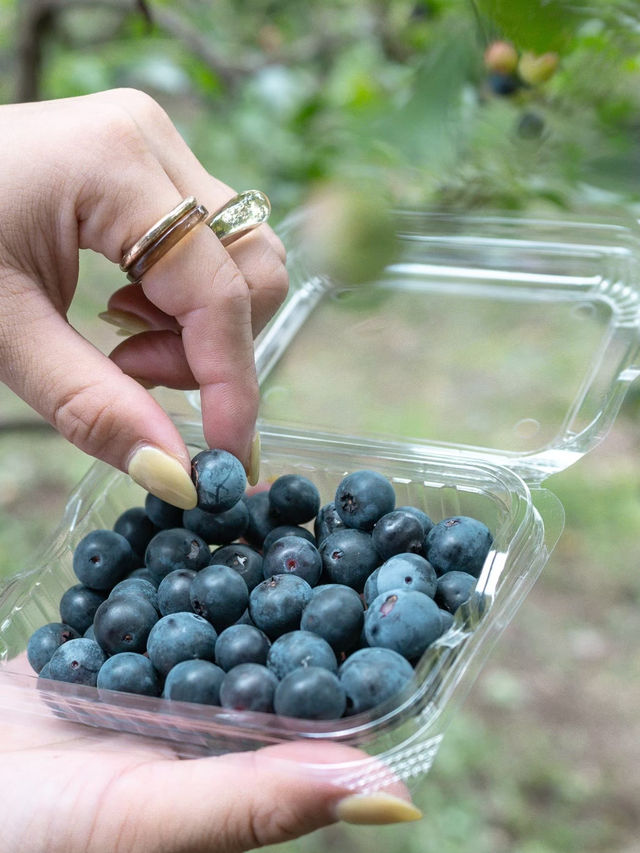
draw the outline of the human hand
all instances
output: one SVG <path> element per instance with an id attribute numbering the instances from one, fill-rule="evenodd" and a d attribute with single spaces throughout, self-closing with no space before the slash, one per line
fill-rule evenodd
<path id="1" fill-rule="evenodd" d="M 225 249 L 209 228 L 197 227 L 144 274 L 141 284 L 123 286 L 108 300 L 110 314 L 127 318 L 144 331 L 128 338 L 107 358 L 71 327 L 65 318 L 77 285 L 79 248 L 91 248 L 118 264 L 124 252 L 155 222 L 189 194 L 213 212 L 236 193 L 204 170 L 162 109 L 150 97 L 134 90 L 114 90 L 84 97 L 0 107 L 0 378 L 80 449 L 130 473 L 146 490 L 187 509 L 197 502 L 190 476 L 190 456 L 174 424 L 142 384 L 200 389 L 205 440 L 211 445 L 229 450 L 250 467 L 258 398 L 252 340 L 283 300 L 288 285 L 282 244 L 265 224 Z"/>
<path id="2" fill-rule="evenodd" d="M 418 819 L 421 815 L 400 783 L 393 784 L 380 793 L 356 795 L 338 782 L 339 771 L 312 774 L 304 764 L 327 765 L 366 761 L 369 770 L 373 761 L 355 749 L 338 744 L 302 742 L 279 745 L 248 753 L 180 760 L 170 745 L 134 736 L 103 731 L 62 721 L 39 708 L 37 718 L 13 723 L 5 713 L 0 724 L 0 768 L 5 783 L 0 801 L 0 853 L 125 853 L 234 853 L 294 838 L 339 820 L 363 824 L 384 824 Z M 7 665 L 16 673 L 29 671 L 25 656 Z M 6 682 L 0 680 L 0 705 L 7 706 L 1 694 Z"/>

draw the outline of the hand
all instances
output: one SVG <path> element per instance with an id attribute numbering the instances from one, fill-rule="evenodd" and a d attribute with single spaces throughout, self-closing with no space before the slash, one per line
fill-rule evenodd
<path id="1" fill-rule="evenodd" d="M 143 387 L 143 383 L 200 389 L 205 439 L 211 445 L 229 450 L 249 466 L 258 399 L 252 340 L 287 294 L 284 247 L 266 224 L 225 249 L 207 226 L 198 226 L 145 274 L 141 285 L 124 286 L 110 297 L 109 311 L 122 312 L 146 329 L 118 346 L 108 359 L 72 328 L 65 318 L 77 285 L 79 248 L 91 248 L 118 264 L 124 252 L 157 220 L 190 194 L 213 212 L 236 193 L 210 175 L 197 160 L 162 109 L 150 97 L 133 90 L 119 90 L 50 102 L 3 106 L 0 114 L 0 378 L 79 448 L 129 473 L 148 490 L 183 507 L 196 505 L 188 452 L 173 422 Z"/>
<path id="2" fill-rule="evenodd" d="M 360 751 L 337 744 L 292 743 L 229 756 L 179 760 L 169 745 L 124 734 L 111 733 L 62 721 L 49 714 L 43 704 L 34 718 L 22 718 L 14 725 L 4 711 L 0 728 L 0 778 L 4 783 L 0 806 L 0 853 L 139 853 L 232 853 L 288 840 L 341 819 L 353 823 L 389 823 L 419 819 L 421 813 L 410 803 L 405 787 L 398 782 L 379 794 L 356 795 L 332 781 L 335 771 L 313 776 L 302 764 L 337 764 L 367 759 Z M 13 672 L 30 671 L 24 656 L 7 664 Z M 0 706 L 8 706 L 1 694 L 6 682 L 0 677 Z"/>

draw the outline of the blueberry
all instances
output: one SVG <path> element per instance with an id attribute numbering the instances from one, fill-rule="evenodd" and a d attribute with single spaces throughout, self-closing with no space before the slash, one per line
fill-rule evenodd
<path id="1" fill-rule="evenodd" d="M 425 536 L 434 525 L 434 523 L 430 517 L 422 510 L 412 505 L 405 505 L 401 506 L 396 506 L 397 511 L 407 512 L 419 519 L 423 527 L 424 533 Z"/>
<path id="2" fill-rule="evenodd" d="M 469 600 L 476 586 L 477 578 L 469 573 L 453 570 L 447 572 L 438 579 L 435 597 L 436 603 L 444 610 L 453 614 L 461 604 Z"/>
<path id="3" fill-rule="evenodd" d="M 76 584 L 65 591 L 61 598 L 59 608 L 62 622 L 71 626 L 81 635 L 92 625 L 96 611 L 106 598 L 107 593 L 91 589 L 83 584 Z"/>
<path id="4" fill-rule="evenodd" d="M 376 522 L 384 515 L 394 509 L 396 500 L 394 490 L 390 482 L 383 476 L 375 471 L 365 470 L 359 470 L 345 476 L 338 486 L 335 497 L 335 506 L 339 515 L 347 527 L 368 531 L 372 530 Z"/>
<path id="5" fill-rule="evenodd" d="M 81 637 L 72 639 L 63 644 L 54 652 L 47 665 L 47 675 L 41 677 L 47 677 L 57 681 L 86 685 L 96 687 L 98 673 L 106 658 L 105 653 L 95 641 Z"/>
<path id="6" fill-rule="evenodd" d="M 268 489 L 243 498 L 249 513 L 249 522 L 244 537 L 250 545 L 257 549 L 261 549 L 266 535 L 275 527 L 280 526 L 280 520 L 271 514 Z"/>
<path id="7" fill-rule="evenodd" d="M 395 589 L 412 589 L 423 593 L 432 598 L 435 596 L 438 578 L 435 569 L 424 557 L 414 553 L 406 553 L 392 556 L 381 565 L 377 574 L 376 583 L 378 594 Z"/>
<path id="8" fill-rule="evenodd" d="M 222 631 L 217 639 L 215 650 L 215 663 L 227 672 L 242 663 L 250 663 L 265 664 L 271 643 L 265 633 L 253 625 L 243 624 L 234 624 Z"/>
<path id="9" fill-rule="evenodd" d="M 154 577 L 150 571 L 146 566 L 142 566 L 130 572 L 127 578 L 137 578 L 142 579 L 148 581 L 157 589 L 158 585 L 158 581 Z"/>
<path id="10" fill-rule="evenodd" d="M 410 661 L 417 660 L 431 643 L 439 637 L 442 631 L 442 625 L 439 608 L 435 601 L 423 593 L 417 591 L 400 589 L 379 594 L 365 613 L 365 635 L 369 646 L 380 646 L 394 650 Z"/>
<path id="11" fill-rule="evenodd" d="M 158 583 L 169 573 L 178 569 L 188 569 L 197 571 L 208 565 L 211 555 L 209 547 L 200 536 L 184 528 L 173 528 L 162 530 L 156 534 L 150 542 L 145 553 L 145 564 Z"/>
<path id="12" fill-rule="evenodd" d="M 191 610 L 190 592 L 191 584 L 197 573 L 193 570 L 187 569 L 178 569 L 164 576 L 158 587 L 157 596 L 158 608 L 162 616 L 178 612 L 187 612 Z"/>
<path id="13" fill-rule="evenodd" d="M 283 524 L 299 525 L 312 520 L 317 514 L 320 507 L 320 494 L 314 483 L 304 476 L 293 474 L 286 474 L 277 478 L 272 484 L 269 491 L 269 498 L 271 513 Z"/>
<path id="14" fill-rule="evenodd" d="M 374 708 L 394 696 L 410 682 L 414 674 L 411 664 L 399 653 L 389 648 L 372 647 L 360 649 L 353 653 L 340 667 L 338 675 L 347 697 L 347 714 L 356 714 Z"/>
<path id="15" fill-rule="evenodd" d="M 249 595 L 249 611 L 252 621 L 272 640 L 284 633 L 298 628 L 303 610 L 311 598 L 312 588 L 304 579 L 292 574 L 273 575 L 255 587 Z"/>
<path id="16" fill-rule="evenodd" d="M 331 720 L 340 718 L 346 709 L 346 694 L 337 676 L 325 668 L 310 666 L 296 669 L 289 673 L 277 686 L 274 697 L 274 709 L 277 714 L 290 717 L 314 720 Z"/>
<path id="17" fill-rule="evenodd" d="M 117 519 L 113 526 L 114 531 L 124 536 L 129 542 L 135 554 L 142 559 L 149 541 L 158 530 L 156 526 L 149 517 L 144 507 L 134 507 L 124 511 Z"/>
<path id="18" fill-rule="evenodd" d="M 312 632 L 326 640 L 337 655 L 351 651 L 358 645 L 362 630 L 364 614 L 363 604 L 357 592 L 349 586 L 338 584 L 328 584 L 313 588 L 311 600 L 303 612 L 300 625 L 302 630 Z"/>
<path id="19" fill-rule="evenodd" d="M 97 688 L 102 689 L 113 690 L 149 696 L 160 696 L 162 688 L 161 680 L 159 675 L 148 658 L 141 654 L 132 652 L 123 652 L 113 655 L 104 662 L 97 675 Z"/>
<path id="20" fill-rule="evenodd" d="M 378 567 L 370 574 L 365 583 L 363 594 L 364 601 L 367 607 L 369 607 L 378 594 L 377 581 L 380 567 Z"/>
<path id="21" fill-rule="evenodd" d="M 146 497 L 145 502 L 145 512 L 155 526 L 159 529 L 168 529 L 182 526 L 183 509 L 175 506 L 149 493 Z"/>
<path id="22" fill-rule="evenodd" d="M 257 550 L 250 546 L 242 543 L 235 543 L 215 549 L 210 560 L 210 564 L 226 565 L 236 570 L 242 577 L 250 591 L 264 579 L 263 570 L 263 557 Z"/>
<path id="23" fill-rule="evenodd" d="M 68 624 L 57 622 L 52 622 L 39 627 L 30 637 L 27 644 L 27 660 L 36 673 L 39 673 L 55 652 L 63 643 L 80 636 L 78 632 Z"/>
<path id="24" fill-rule="evenodd" d="M 424 555 L 424 549 L 425 527 L 421 520 L 411 512 L 396 509 L 380 518 L 376 523 L 371 534 L 374 545 L 381 559 L 385 560 L 392 556 L 402 553 L 414 553 Z"/>
<path id="25" fill-rule="evenodd" d="M 246 475 L 242 464 L 237 458 L 227 451 L 219 449 L 212 449 L 199 452 L 192 460 L 192 478 L 196 489 L 199 508 L 211 512 L 222 512 L 228 510 L 236 504 L 243 495 L 246 485 Z"/>
<path id="26" fill-rule="evenodd" d="M 80 582 L 93 589 L 100 590 L 109 590 L 135 568 L 135 555 L 129 542 L 124 536 L 112 530 L 100 529 L 89 532 L 79 543 L 74 550 L 73 559 L 73 569 Z"/>
<path id="27" fill-rule="evenodd" d="M 143 597 L 132 594 L 120 594 L 103 602 L 97 609 L 94 619 L 94 631 L 96 641 L 109 656 L 124 651 L 145 653 L 148 635 L 159 618 L 158 610 Z"/>
<path id="28" fill-rule="evenodd" d="M 440 575 L 452 570 L 463 571 L 478 577 L 491 547 L 493 538 L 487 526 L 478 520 L 467 516 L 456 516 L 442 520 L 435 525 L 426 537 L 426 557 Z"/>
<path id="29" fill-rule="evenodd" d="M 370 534 L 359 530 L 347 528 L 337 530 L 325 538 L 319 548 L 324 572 L 332 583 L 344 584 L 361 593 L 369 575 L 375 570 L 379 563 L 379 557 L 374 545 Z"/>
<path id="30" fill-rule="evenodd" d="M 337 672 L 337 662 L 335 654 L 327 642 L 321 637 L 313 633 L 302 630 L 297 630 L 283 634 L 274 641 L 269 650 L 266 663 L 267 667 L 281 680 L 291 671 L 301 666 L 306 667 L 322 667 L 332 672 Z"/>
<path id="31" fill-rule="evenodd" d="M 140 595 L 144 598 L 157 610 L 159 609 L 158 604 L 158 598 L 156 586 L 152 582 L 140 577 L 132 577 L 130 576 L 114 586 L 109 595 L 110 599 L 120 594 L 133 595 Z"/>
<path id="32" fill-rule="evenodd" d="M 265 554 L 275 541 L 285 536 L 298 536 L 303 538 L 315 545 L 316 543 L 315 537 L 310 531 L 303 527 L 298 525 L 281 525 L 274 528 L 268 533 L 264 539 L 262 547 Z"/>
<path id="33" fill-rule="evenodd" d="M 200 659 L 214 661 L 216 637 L 216 629 L 206 620 L 192 612 L 180 612 L 161 617 L 151 630 L 147 642 L 148 656 L 161 675 L 166 675 L 172 667 L 183 660 Z"/>
<path id="34" fill-rule="evenodd" d="M 91 639 L 95 641 L 95 631 L 94 627 L 92 623 L 86 630 L 82 636 Z"/>
<path id="35" fill-rule="evenodd" d="M 266 666 L 256 663 L 244 663 L 236 666 L 227 673 L 220 688 L 220 703 L 223 707 L 239 711 L 272 712 L 275 691 L 278 684 L 278 679 Z"/>
<path id="36" fill-rule="evenodd" d="M 220 705 L 220 690 L 225 674 L 222 669 L 208 660 L 194 659 L 179 662 L 171 668 L 166 677 L 163 693 L 163 697 L 170 700 L 213 705 Z"/>
<path id="37" fill-rule="evenodd" d="M 242 615 L 248 606 L 249 594 L 247 586 L 240 574 L 230 567 L 221 564 L 208 566 L 197 573 L 192 582 L 190 590 L 190 597 L 191 607 L 195 613 L 207 619 L 215 628 L 218 633 L 236 622 Z"/>
<path id="38" fill-rule="evenodd" d="M 331 533 L 346 526 L 342 520 L 336 509 L 334 500 L 320 508 L 318 513 L 314 522 L 314 534 L 318 547 L 324 539 Z"/>
<path id="39" fill-rule="evenodd" d="M 442 625 L 442 632 L 443 634 L 451 628 L 453 624 L 454 620 L 453 614 L 447 610 L 443 609 L 440 609 L 440 613 Z"/>
<path id="40" fill-rule="evenodd" d="M 520 117 L 516 126 L 516 132 L 519 137 L 529 140 L 536 140 L 540 138 L 544 132 L 545 126 L 544 118 L 536 112 L 526 111 Z"/>
<path id="41" fill-rule="evenodd" d="M 249 520 L 249 513 L 245 501 L 240 500 L 229 509 L 221 512 L 210 512 L 198 507 L 183 512 L 182 526 L 195 532 L 209 544 L 224 545 L 232 542 L 243 535 L 247 528 Z"/>
<path id="42" fill-rule="evenodd" d="M 315 545 L 303 537 L 295 536 L 284 536 L 274 542 L 264 555 L 263 566 L 263 572 L 265 579 L 278 574 L 291 574 L 301 577 L 312 586 L 318 582 L 322 569 L 322 559 Z"/>
<path id="43" fill-rule="evenodd" d="M 495 94 L 501 96 L 509 96 L 513 94 L 522 87 L 522 83 L 516 74 L 508 73 L 502 73 L 497 71 L 489 74 L 487 79 L 490 90 Z"/>

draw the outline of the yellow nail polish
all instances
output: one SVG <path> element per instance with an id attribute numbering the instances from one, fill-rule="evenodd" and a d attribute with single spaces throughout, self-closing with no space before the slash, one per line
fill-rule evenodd
<path id="1" fill-rule="evenodd" d="M 147 445 L 139 448 L 134 454 L 129 462 L 128 469 L 129 476 L 137 483 L 151 493 L 169 503 L 183 509 L 193 509 L 197 503 L 197 493 L 190 476 L 183 467 L 178 460 L 158 448 Z"/>
<path id="2" fill-rule="evenodd" d="M 118 328 L 119 335 L 130 335 L 151 330 L 152 326 L 139 316 L 127 311 L 117 310 L 108 310 L 98 314 L 99 319 Z"/>
<path id="3" fill-rule="evenodd" d="M 338 803 L 336 811 L 338 819 L 348 823 L 378 825 L 416 821 L 422 818 L 422 812 L 411 802 L 383 792 L 371 794 L 357 794 L 346 797 Z"/>
<path id="4" fill-rule="evenodd" d="M 261 442 L 260 433 L 257 431 L 254 435 L 251 447 L 249 465 L 247 471 L 247 478 L 249 485 L 254 486 L 258 483 L 260 474 L 261 452 Z"/>

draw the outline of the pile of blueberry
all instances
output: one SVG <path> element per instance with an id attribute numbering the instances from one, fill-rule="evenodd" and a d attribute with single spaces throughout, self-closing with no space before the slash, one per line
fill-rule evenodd
<path id="1" fill-rule="evenodd" d="M 413 677 L 414 666 L 428 647 L 451 625 L 454 611 L 471 596 L 493 539 L 485 524 L 465 515 L 434 522 L 421 510 L 411 506 L 396 507 L 395 489 L 385 477 L 375 471 L 359 469 L 341 480 L 333 501 L 322 506 L 318 488 L 306 477 L 291 473 L 279 477 L 267 488 L 248 495 L 243 465 L 225 450 L 206 450 L 193 457 L 192 470 L 199 506 L 185 512 L 148 493 L 144 506 L 125 510 L 110 529 L 94 529 L 79 542 L 73 554 L 73 568 L 79 582 L 62 594 L 59 621 L 37 628 L 28 642 L 27 656 L 38 677 L 176 700 L 310 719 L 330 720 L 370 710 L 402 690 Z"/>

